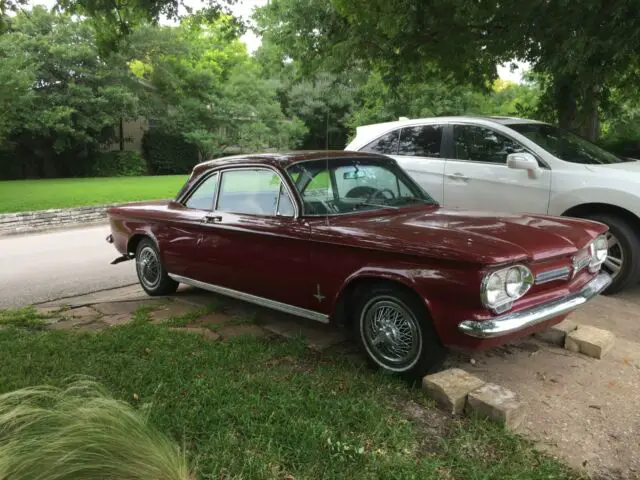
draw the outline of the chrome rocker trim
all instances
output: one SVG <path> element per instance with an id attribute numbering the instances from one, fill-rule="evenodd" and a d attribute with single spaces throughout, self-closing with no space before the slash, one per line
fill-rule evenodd
<path id="1" fill-rule="evenodd" d="M 481 321 L 466 320 L 460 323 L 458 329 L 469 336 L 477 338 L 492 338 L 510 334 L 572 311 L 599 294 L 611 283 L 612 279 L 607 273 L 601 272 L 579 291 L 556 300 L 525 310 L 500 316 L 489 320 Z"/>
<path id="2" fill-rule="evenodd" d="M 323 323 L 329 323 L 329 319 L 328 315 L 265 298 L 239 291 L 207 283 L 181 276 L 169 273 L 168 276 L 178 282 L 205 290 L 231 297 L 283 312 Z"/>

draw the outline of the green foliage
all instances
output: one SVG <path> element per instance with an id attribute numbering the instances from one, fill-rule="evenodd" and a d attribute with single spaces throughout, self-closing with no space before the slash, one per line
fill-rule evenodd
<path id="1" fill-rule="evenodd" d="M 151 129 L 145 133 L 142 140 L 143 154 L 151 174 L 157 175 L 190 173 L 191 170 L 200 160 L 198 149 L 194 144 L 186 141 L 184 137 L 178 134 L 167 133 L 161 130 Z"/>
<path id="2" fill-rule="evenodd" d="M 147 166 L 145 161 L 139 153 L 134 151 L 113 151 L 111 152 L 101 152 L 95 156 L 95 163 L 91 166 L 90 176 L 96 177 L 140 176 L 147 173 Z"/>
<path id="3" fill-rule="evenodd" d="M 197 17 L 188 17 L 176 28 L 160 27 L 146 27 L 132 34 L 129 50 L 132 58 L 129 64 L 132 71 L 153 86 L 141 93 L 147 107 L 146 116 L 157 119 L 158 129 L 168 134 L 180 136 L 197 147 L 201 158 L 209 158 L 222 155 L 230 150 L 258 150 L 272 147 L 287 148 L 297 143 L 301 128 L 296 119 L 285 117 L 278 102 L 274 83 L 263 78 L 258 64 L 248 55 L 244 46 L 237 38 L 232 19 L 224 16 L 212 21 Z M 163 159 L 161 171 L 168 171 Z"/>
<path id="4" fill-rule="evenodd" d="M 77 0 L 58 0 L 58 6 L 69 12 L 78 14 L 90 19 L 95 28 L 99 45 L 102 53 L 110 53 L 116 51 L 126 44 L 130 35 L 140 26 L 157 23 L 162 16 L 175 20 L 180 18 L 182 7 L 191 15 L 193 9 L 180 0 Z M 207 0 L 206 7 L 195 14 L 200 18 L 212 20 L 229 13 L 228 6 L 238 0 Z M 241 35 L 246 27 L 240 22 L 232 18 L 231 25 L 237 35 Z M 2 0 L 6 1 L 17 1 L 15 0 Z"/>
<path id="5" fill-rule="evenodd" d="M 58 208 L 68 208 L 92 205 L 97 205 L 138 201 L 174 198 L 187 179 L 186 175 L 165 176 L 79 178 L 0 181 L 0 213 L 20 212 Z"/>
<path id="6" fill-rule="evenodd" d="M 0 310 L 0 326 L 10 326 L 31 329 L 43 329 L 47 324 L 46 320 L 52 316 L 38 312 L 34 307 L 25 307 L 20 309 L 10 310 Z"/>
<path id="7" fill-rule="evenodd" d="M 113 136 L 113 126 L 122 118 L 131 118 L 137 115 L 138 102 L 123 65 L 118 56 L 103 58 L 99 56 L 94 33 L 88 21 L 72 19 L 69 15 L 50 13 L 38 5 L 30 12 L 19 13 L 11 19 L 11 29 L 0 36 L 0 112 L 0 148 L 14 152 L 23 164 L 21 168 L 25 175 L 50 176 L 64 176 L 86 173 L 86 168 L 81 164 Z"/>
<path id="8" fill-rule="evenodd" d="M 414 84 L 438 79 L 448 85 L 467 85 L 488 92 L 497 76 L 496 65 L 514 59 L 529 61 L 536 73 L 547 78 L 540 83 L 542 108 L 527 109 L 555 117 L 562 126 L 578 131 L 593 139 L 599 131 L 598 114 L 604 113 L 605 101 L 610 89 L 633 83 L 638 66 L 640 43 L 635 20 L 640 12 L 640 6 L 636 0 L 614 2 L 561 0 L 556 2 L 537 0 L 524 3 L 520 0 L 426 2 L 421 0 L 273 0 L 258 13 L 258 25 L 267 33 L 266 38 L 282 46 L 305 74 L 321 69 L 337 72 L 363 67 L 380 73 L 386 84 L 394 87 L 407 82 Z"/>
<path id="9" fill-rule="evenodd" d="M 229 478 L 265 480 L 290 478 L 307 479 L 470 479 L 569 480 L 580 478 L 557 461 L 537 452 L 531 444 L 488 422 L 446 419 L 429 404 L 420 390 L 411 390 L 396 379 L 374 374 L 348 362 L 341 354 L 319 356 L 310 352 L 302 341 L 269 341 L 247 337 L 215 342 L 146 323 L 107 329 L 98 333 L 0 331 L 0 350 L 4 354 L 0 367 L 1 392 L 44 383 L 65 389 L 69 375 L 90 375 L 111 391 L 116 398 L 140 402 L 152 401 L 147 423 L 130 422 L 125 405 L 119 403 L 117 408 L 96 408 L 91 411 L 114 412 L 105 423 L 114 434 L 104 441 L 97 428 L 87 431 L 88 445 L 79 445 L 79 454 L 99 442 L 113 458 L 105 458 L 106 466 L 120 460 L 123 466 L 114 470 L 112 475 L 78 475 L 65 478 L 140 479 L 119 470 L 135 463 L 141 453 L 148 455 L 150 465 L 176 464 L 176 447 L 168 449 L 166 460 L 160 461 L 155 444 L 161 433 L 143 434 L 154 427 L 183 446 L 199 479 Z M 83 413 L 97 404 L 89 394 L 87 405 L 73 401 L 78 410 L 62 408 L 69 415 L 65 425 L 96 424 Z M 62 443 L 76 445 L 78 434 Z M 165 479 L 160 475 L 148 474 L 144 479 Z M 36 458 L 41 451 L 33 449 L 27 458 Z M 131 435 L 125 435 L 121 426 L 130 425 Z M 121 447 L 109 439 L 121 438 Z M 130 455 L 121 458 L 126 448 Z"/>
<path id="10" fill-rule="evenodd" d="M 177 446 L 150 424 L 144 410 L 136 410 L 126 402 L 112 398 L 101 385 L 89 380 L 77 380 L 61 388 L 47 386 L 27 387 L 0 395 L 0 477 L 22 480 L 69 479 L 73 478 L 94 479 L 118 478 L 136 480 L 187 480 L 191 478 L 186 459 Z"/>

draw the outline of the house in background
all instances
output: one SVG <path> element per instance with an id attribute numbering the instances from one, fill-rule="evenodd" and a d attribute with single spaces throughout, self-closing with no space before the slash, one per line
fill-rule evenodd
<path id="1" fill-rule="evenodd" d="M 112 151 L 134 151 L 142 154 L 142 140 L 145 132 L 149 130 L 151 122 L 144 117 L 140 117 L 134 120 L 130 120 L 120 119 L 120 121 L 115 127 L 115 138 L 101 149 L 107 152 Z"/>

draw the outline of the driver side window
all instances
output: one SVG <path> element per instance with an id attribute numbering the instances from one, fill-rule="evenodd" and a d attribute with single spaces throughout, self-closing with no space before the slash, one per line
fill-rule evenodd
<path id="1" fill-rule="evenodd" d="M 528 151 L 520 144 L 490 129 L 483 127 L 471 125 L 454 125 L 454 154 L 456 159 L 478 162 L 500 164 L 506 165 L 507 154 L 525 152 Z"/>

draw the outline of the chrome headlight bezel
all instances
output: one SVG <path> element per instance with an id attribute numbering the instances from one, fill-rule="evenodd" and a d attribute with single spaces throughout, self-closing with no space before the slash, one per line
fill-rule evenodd
<path id="1" fill-rule="evenodd" d="M 486 308 L 496 313 L 502 313 L 510 309 L 515 301 L 523 297 L 529 290 L 534 282 L 534 277 L 530 269 L 523 265 L 514 265 L 489 272 L 482 278 L 480 296 L 483 304 Z M 515 277 L 519 280 L 514 281 Z"/>
<path id="2" fill-rule="evenodd" d="M 589 263 L 588 268 L 591 273 L 595 273 L 599 271 L 607 258 L 608 250 L 608 243 L 607 239 L 605 235 L 600 235 L 589 244 L 589 251 L 591 258 Z"/>

